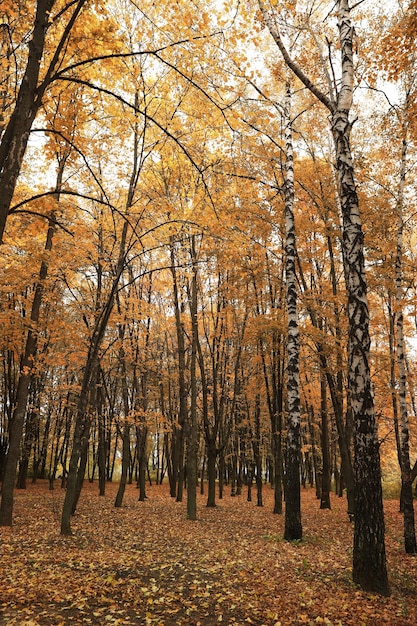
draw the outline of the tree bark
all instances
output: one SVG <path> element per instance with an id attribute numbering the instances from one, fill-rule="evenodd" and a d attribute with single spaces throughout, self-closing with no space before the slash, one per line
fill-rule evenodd
<path id="1" fill-rule="evenodd" d="M 287 334 L 287 392 L 288 412 L 287 435 L 285 497 L 285 517 L 284 540 L 298 540 L 302 538 L 300 479 L 301 438 L 301 427 L 299 369 L 299 337 L 297 303 L 296 254 L 296 240 L 294 218 L 294 177 L 291 108 L 291 88 L 288 82 L 284 110 L 285 138 L 285 164 L 284 175 L 286 239 L 285 249 L 286 255 L 286 292 L 288 323 Z"/>
<path id="2" fill-rule="evenodd" d="M 127 479 L 128 471 L 130 460 L 130 426 L 127 415 L 125 418 L 125 423 L 123 427 L 122 440 L 122 468 L 120 480 L 118 490 L 116 497 L 114 506 L 119 509 L 122 505 Z"/>
<path id="3" fill-rule="evenodd" d="M 343 217 L 343 243 L 347 274 L 349 333 L 349 392 L 354 426 L 355 520 L 353 558 L 353 580 L 363 589 L 387 594 L 389 590 L 386 565 L 380 458 L 369 364 L 370 337 L 369 332 L 369 316 L 363 248 L 363 236 L 350 147 L 350 135 L 351 127 L 346 109 L 336 110 L 331 120 L 336 153 L 336 167 L 338 174 Z M 340 21 L 341 38 L 348 50 L 342 50 L 342 54 L 351 55 L 351 36 L 342 33 L 350 28 L 350 22 L 343 11 Z"/>
<path id="4" fill-rule="evenodd" d="M 178 465 L 176 469 L 176 478 L 177 490 L 176 497 L 177 501 L 182 501 L 183 488 L 184 438 L 184 430 L 188 414 L 187 401 L 185 351 L 185 335 L 183 323 L 181 317 L 181 306 L 180 302 L 178 281 L 176 269 L 175 246 L 174 240 L 172 238 L 170 251 L 171 257 L 171 272 L 173 280 L 173 285 L 174 305 L 176 329 L 177 341 L 178 377 L 179 409 L 178 417 L 179 429 L 177 429 L 178 455 Z"/>
<path id="5" fill-rule="evenodd" d="M 97 457 L 98 455 L 99 495 L 101 496 L 105 496 L 106 478 L 106 468 L 107 446 L 105 427 L 105 418 L 103 412 L 101 393 L 101 389 L 100 386 L 97 390 L 98 395 L 97 399 L 98 439 L 98 446 Z"/>
<path id="6" fill-rule="evenodd" d="M 197 310 L 197 263 L 195 245 L 195 237 L 193 236 L 191 240 L 192 278 L 191 282 L 190 307 L 192 334 L 190 372 L 191 393 L 190 404 L 190 410 L 187 443 L 187 518 L 191 520 L 197 520 L 197 494 L 198 472 L 197 462 L 198 446 L 197 407 L 197 383 L 196 376 L 197 354 L 198 325 Z"/>
<path id="7" fill-rule="evenodd" d="M 145 501 L 146 497 L 146 479 L 147 467 L 148 459 L 146 453 L 146 444 L 147 440 L 148 432 L 147 425 L 137 426 L 137 451 L 138 473 L 138 486 L 139 490 L 138 501 Z"/>
<path id="8" fill-rule="evenodd" d="M 321 488 L 320 509 L 331 509 L 330 496 L 330 464 L 329 441 L 328 419 L 327 410 L 327 392 L 325 375 L 322 371 L 321 376 L 321 438 L 322 460 L 322 481 Z"/>
<path id="9" fill-rule="evenodd" d="M 262 465 L 261 442 L 261 425 L 260 421 L 261 413 L 260 395 L 257 395 L 255 401 L 255 437 L 253 441 L 253 448 L 256 472 L 257 503 L 258 508 L 263 506 L 263 496 L 262 491 L 263 487 L 262 476 Z M 252 475 L 253 477 L 253 470 Z"/>
<path id="10" fill-rule="evenodd" d="M 216 474 L 216 466 L 217 452 L 216 447 L 207 442 L 207 469 L 208 491 L 207 501 L 206 506 L 212 508 L 216 506 L 215 490 Z"/>

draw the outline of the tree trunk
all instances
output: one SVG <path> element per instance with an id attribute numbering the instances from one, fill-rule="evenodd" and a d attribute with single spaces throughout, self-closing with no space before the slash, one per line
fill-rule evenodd
<path id="1" fill-rule="evenodd" d="M 48 448 L 49 435 L 51 424 L 52 410 L 49 410 L 43 432 L 42 443 L 37 455 L 34 454 L 33 461 L 33 468 L 32 483 L 36 483 L 38 477 L 42 479 L 46 478 L 46 464 L 47 460 Z"/>
<path id="2" fill-rule="evenodd" d="M 215 445 L 207 441 L 207 470 L 208 488 L 207 507 L 216 507 L 215 496 L 216 470 L 216 465 L 217 451 Z"/>
<path id="3" fill-rule="evenodd" d="M 65 496 L 61 518 L 61 534 L 68 535 L 72 534 L 70 521 L 77 498 L 79 471 L 79 467 L 82 455 L 88 441 L 90 426 L 90 418 L 87 412 L 88 399 L 91 380 L 94 380 L 94 376 L 96 367 L 96 360 L 91 358 L 87 362 L 83 378 L 83 381 L 78 403 L 76 420 L 73 439 L 73 446 L 70 459 Z"/>
<path id="4" fill-rule="evenodd" d="M 354 426 L 355 518 L 353 561 L 353 578 L 363 589 L 388 594 L 384 532 L 384 524 L 379 447 L 369 366 L 369 351 L 370 347 L 368 302 L 363 250 L 363 239 L 349 138 L 351 127 L 346 110 L 338 110 L 333 114 L 332 129 L 335 145 L 343 218 L 343 247 L 347 273 L 349 332 L 349 383 L 350 401 Z M 351 36 L 344 33 L 347 28 L 351 29 L 348 13 L 341 11 L 340 24 L 341 38 L 344 43 L 342 53 L 351 56 Z"/>
<path id="5" fill-rule="evenodd" d="M 129 465 L 130 463 L 130 424 L 126 415 L 125 422 L 123 429 L 122 440 L 122 468 L 120 480 L 118 490 L 116 497 L 114 506 L 119 509 L 122 505 L 127 479 Z"/>
<path id="6" fill-rule="evenodd" d="M 107 447 L 107 443 L 105 433 L 104 416 L 101 409 L 101 402 L 99 402 L 98 425 L 98 463 L 99 485 L 99 496 L 105 496 L 106 476 L 106 467 Z"/>
<path id="7" fill-rule="evenodd" d="M 299 337 L 297 303 L 297 283 L 295 267 L 296 255 L 296 241 L 294 221 L 294 177 L 291 112 L 290 108 L 291 100 L 291 87 L 287 83 L 287 90 L 284 113 L 285 133 L 285 168 L 284 172 L 286 239 L 285 249 L 286 255 L 286 292 L 288 316 L 287 343 L 287 394 L 288 410 L 285 495 L 286 495 L 284 539 L 289 541 L 302 539 L 300 480 L 301 428 L 299 377 Z"/>
<path id="8" fill-rule="evenodd" d="M 363 250 L 363 238 L 349 140 L 351 127 L 346 111 L 339 110 L 333 115 L 332 128 L 336 151 L 337 166 L 343 215 L 343 246 L 347 272 L 349 331 L 349 391 L 354 426 L 355 518 L 353 561 L 353 579 L 362 589 L 388 594 L 384 535 L 385 531 L 384 524 L 379 448 L 369 366 L 369 351 L 370 347 L 368 302 Z M 346 19 L 340 19 L 341 31 L 347 28 Z"/>
<path id="9" fill-rule="evenodd" d="M 29 461 L 35 437 L 36 423 L 38 419 L 38 409 L 32 408 L 26 417 L 25 430 L 25 434 L 21 448 L 21 458 L 20 458 L 18 475 L 16 485 L 16 489 L 26 489 L 27 483 L 27 477 L 29 466 Z M 33 390 L 31 394 L 33 397 Z"/>
<path id="10" fill-rule="evenodd" d="M 87 427 L 83 435 L 82 442 L 82 446 L 79 464 L 76 477 L 74 497 L 72 502 L 72 506 L 71 515 L 74 515 L 76 511 L 83 486 L 89 459 L 89 438 L 91 426 L 91 421 L 88 421 Z"/>
<path id="11" fill-rule="evenodd" d="M 262 490 L 263 486 L 262 477 L 262 465 L 261 442 L 261 431 L 260 416 L 261 412 L 260 397 L 258 394 L 255 401 L 255 437 L 253 441 L 253 448 L 256 472 L 257 503 L 257 507 L 262 507 L 263 503 Z M 253 468 L 251 471 L 251 478 L 253 475 Z"/>
<path id="12" fill-rule="evenodd" d="M 148 432 L 146 427 L 147 426 L 143 425 L 137 428 L 139 435 L 137 436 L 138 442 L 137 448 L 138 464 L 138 482 L 139 492 L 138 501 L 145 501 L 146 497 L 146 479 L 147 467 L 148 459 L 146 453 L 146 445 Z"/>
<path id="13" fill-rule="evenodd" d="M 192 331 L 191 354 L 190 372 L 191 392 L 189 423 L 187 443 L 187 518 L 191 520 L 197 520 L 197 494 L 198 472 L 197 462 L 198 448 L 197 402 L 197 383 L 196 376 L 197 354 L 198 327 L 197 294 L 197 263 L 195 245 L 195 237 L 193 236 L 191 240 L 191 254 L 193 275 L 192 273 L 190 300 L 190 310 Z"/>
<path id="14" fill-rule="evenodd" d="M 327 392 L 325 374 L 322 371 L 321 376 L 321 437 L 322 459 L 322 479 L 321 490 L 320 509 L 331 509 L 330 498 L 330 488 L 331 484 L 330 467 L 329 437 L 328 426 L 327 403 Z"/>
<path id="15" fill-rule="evenodd" d="M 223 499 L 224 492 L 225 472 L 225 462 L 224 449 L 219 453 L 218 470 L 218 496 L 219 500 Z"/>
<path id="16" fill-rule="evenodd" d="M 182 501 L 183 493 L 184 469 L 184 430 L 187 418 L 188 409 L 187 406 L 187 393 L 185 371 L 186 373 L 185 354 L 185 333 L 181 313 L 180 294 L 176 269 L 175 244 L 172 238 L 170 243 L 171 267 L 171 272 L 173 280 L 173 286 L 174 306 L 177 340 L 178 362 L 178 379 L 179 409 L 178 420 L 180 428 L 178 432 L 178 449 L 177 486 L 176 501 Z"/>
<path id="17" fill-rule="evenodd" d="M 409 446 L 409 425 L 407 403 L 407 377 L 405 359 L 405 351 L 403 313 L 403 274 L 402 267 L 403 245 L 403 204 L 406 167 L 407 141 L 404 137 L 402 144 L 402 154 L 400 172 L 400 186 L 397 207 L 397 244 L 395 270 L 397 325 L 397 359 L 399 378 L 399 401 L 401 428 L 400 435 L 400 460 L 402 484 L 401 495 L 401 501 L 404 518 L 404 546 L 407 554 L 417 554 L 415 527 Z"/>
<path id="18" fill-rule="evenodd" d="M 278 430 L 273 434 L 273 444 L 274 462 L 273 466 L 274 478 L 274 503 L 273 514 L 282 514 L 283 510 L 283 474 L 282 467 L 283 469 L 282 446 L 282 427 L 280 426 Z M 281 414 L 278 419 L 281 424 L 282 421 Z"/>

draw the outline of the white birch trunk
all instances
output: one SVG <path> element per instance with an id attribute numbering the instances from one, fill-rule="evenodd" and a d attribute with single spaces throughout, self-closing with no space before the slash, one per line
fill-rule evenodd
<path id="1" fill-rule="evenodd" d="M 296 239 L 294 217 L 294 181 L 293 148 L 291 109 L 291 87 L 288 82 L 283 117 L 285 128 L 285 164 L 284 173 L 285 207 L 286 241 L 285 247 L 286 257 L 286 295 L 288 320 L 287 337 L 287 391 L 288 413 L 285 491 L 286 495 L 284 539 L 290 540 L 302 539 L 301 507 L 300 502 L 300 460 L 301 452 L 300 419 L 299 366 L 299 335 L 297 305 L 296 256 Z"/>
<path id="2" fill-rule="evenodd" d="M 330 112 L 332 134 L 335 146 L 336 164 L 343 221 L 343 236 L 342 241 L 345 265 L 348 296 L 349 340 L 349 390 L 354 424 L 355 524 L 353 554 L 353 580 L 364 589 L 385 594 L 389 593 L 386 565 L 380 460 L 369 364 L 370 336 L 366 278 L 364 264 L 364 250 L 363 237 L 350 143 L 351 124 L 349 118 L 353 95 L 354 79 L 353 49 L 352 42 L 353 29 L 350 17 L 349 0 L 337 0 L 339 36 L 341 51 L 341 80 L 336 99 L 325 94 L 305 73 L 300 65 L 292 59 L 285 46 L 278 28 L 263 0 L 258 1 L 264 20 L 287 65 L 299 79 Z"/>

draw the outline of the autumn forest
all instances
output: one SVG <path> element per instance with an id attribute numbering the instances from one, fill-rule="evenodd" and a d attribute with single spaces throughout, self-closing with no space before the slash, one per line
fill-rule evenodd
<path id="1" fill-rule="evenodd" d="M 199 521 L 214 525 L 217 513 L 232 530 L 242 523 L 234 503 L 245 501 L 246 523 L 256 514 L 267 548 L 298 551 L 320 527 L 328 510 L 349 527 L 345 538 L 350 570 L 346 585 L 381 597 L 398 594 L 387 559 L 387 525 L 399 535 L 399 561 L 417 554 L 414 508 L 417 468 L 417 212 L 415 183 L 417 82 L 417 3 L 413 0 L 335 0 L 218 0 L 105 0 L 2 0 L 0 20 L 0 524 L 7 545 L 13 532 L 34 532 L 39 521 L 27 497 L 60 501 L 47 527 L 58 547 L 80 535 L 79 510 L 121 509 L 127 534 L 136 514 L 185 523 L 190 542 L 197 541 Z M 212 624 L 224 618 L 171 617 L 159 609 L 154 617 L 132 622 L 126 613 L 104 618 L 111 623 Z M 282 624 L 275 608 L 256 621 L 229 608 L 227 623 Z M 290 621 L 283 623 L 402 624 L 399 618 L 357 621 L 320 619 Z M 66 620 L 21 622 L 11 618 L 5 623 L 66 624 Z M 333 552 L 341 538 L 326 529 Z M 86 622 L 103 624 L 102 608 Z M 310 556 L 305 553 L 302 574 L 308 575 Z M 151 593 L 155 582 L 140 583 Z M 119 580 L 110 572 L 110 587 Z"/>

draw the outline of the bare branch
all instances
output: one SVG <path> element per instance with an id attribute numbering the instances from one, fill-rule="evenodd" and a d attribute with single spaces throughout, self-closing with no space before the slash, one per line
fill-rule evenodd
<path id="1" fill-rule="evenodd" d="M 259 5 L 266 25 L 267 25 L 269 31 L 280 51 L 283 57 L 285 62 L 290 69 L 318 100 L 333 114 L 335 110 L 335 105 L 309 78 L 303 71 L 296 61 L 292 59 L 282 40 L 280 32 L 273 22 L 271 15 L 265 5 L 264 0 L 258 0 Z"/>
<path id="2" fill-rule="evenodd" d="M 214 212 L 217 218 L 219 217 L 210 191 L 204 176 L 204 171 L 196 162 L 186 147 L 165 127 L 153 117 L 125 99 L 121 96 L 103 87 L 94 84 L 86 80 L 79 79 L 74 77 L 59 76 L 58 80 L 80 84 L 116 99 L 123 104 L 141 115 L 151 122 L 158 128 L 170 139 L 177 145 L 200 175 L 202 182 Z"/>

